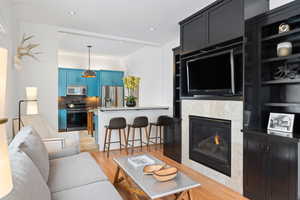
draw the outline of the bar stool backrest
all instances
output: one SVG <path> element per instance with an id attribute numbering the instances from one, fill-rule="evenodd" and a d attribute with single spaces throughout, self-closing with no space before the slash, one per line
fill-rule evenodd
<path id="1" fill-rule="evenodd" d="M 167 120 L 166 119 L 170 118 L 170 117 L 166 115 L 161 115 L 163 116 L 159 116 L 157 121 L 157 125 L 159 126 L 163 126 L 167 125 L 166 122 L 167 124 Z"/>
<path id="2" fill-rule="evenodd" d="M 118 118 L 113 118 L 110 120 L 108 128 L 111 129 L 125 129 L 127 125 L 126 124 L 126 119 L 122 117 L 116 117 Z"/>
<path id="3" fill-rule="evenodd" d="M 132 126 L 135 128 L 140 128 L 147 127 L 148 125 L 148 118 L 145 116 L 139 116 L 141 117 L 137 117 L 135 118 Z"/>
<path id="4" fill-rule="evenodd" d="M 160 126 L 166 126 L 164 127 L 168 126 L 172 126 L 174 122 L 174 118 L 167 116 L 162 116 L 161 120 L 160 118 L 161 122 L 160 120 Z"/>

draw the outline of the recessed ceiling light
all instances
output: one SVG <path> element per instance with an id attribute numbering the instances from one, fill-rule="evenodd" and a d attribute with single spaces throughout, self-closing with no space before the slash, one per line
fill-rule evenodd
<path id="1" fill-rule="evenodd" d="M 155 31 L 156 29 L 154 27 L 150 27 L 149 31 L 150 30 L 151 31 Z"/>
<path id="2" fill-rule="evenodd" d="M 77 14 L 76 11 L 70 11 L 67 13 L 71 16 L 73 16 Z"/>

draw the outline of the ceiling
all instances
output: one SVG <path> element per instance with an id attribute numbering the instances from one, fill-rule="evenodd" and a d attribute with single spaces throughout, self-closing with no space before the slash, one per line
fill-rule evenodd
<path id="1" fill-rule="evenodd" d="M 108 57 L 121 58 L 126 56 L 145 46 L 143 44 L 121 41 L 108 39 L 76 35 L 61 33 L 59 39 L 59 54 L 71 54 L 76 55 L 87 56 L 88 52 L 87 45 L 92 45 L 91 54 L 97 56 L 104 56 Z"/>
<path id="2" fill-rule="evenodd" d="M 206 6 L 216 0 L 13 0 L 16 15 L 19 20 L 38 23 L 61 26 L 61 27 L 91 32 L 93 33 L 102 34 L 161 44 L 174 40 L 178 35 L 179 29 L 178 22 Z M 65 48 L 68 48 L 68 41 L 63 42 L 67 44 Z M 78 41 L 79 44 L 83 41 Z"/>

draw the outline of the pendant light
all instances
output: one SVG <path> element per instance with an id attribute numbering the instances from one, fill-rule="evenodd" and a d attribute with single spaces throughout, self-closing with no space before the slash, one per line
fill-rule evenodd
<path id="1" fill-rule="evenodd" d="M 89 52 L 89 65 L 88 69 L 84 71 L 82 77 L 87 78 L 95 78 L 96 77 L 96 73 L 92 70 L 90 70 L 90 64 L 91 66 L 90 61 L 90 54 L 92 46 L 90 44 L 88 47 L 87 45 Z"/>

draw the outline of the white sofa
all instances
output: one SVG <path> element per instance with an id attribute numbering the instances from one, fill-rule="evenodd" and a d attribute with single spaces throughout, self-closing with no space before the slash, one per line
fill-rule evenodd
<path id="1" fill-rule="evenodd" d="M 94 159 L 89 153 L 81 153 L 71 156 L 61 157 L 54 159 L 50 159 L 47 151 L 40 137 L 33 128 L 29 126 L 21 129 L 9 146 L 9 149 L 14 187 L 11 193 L 2 199 L 0 200 L 81 200 L 85 199 L 92 200 L 120 200 L 122 199 L 112 184 L 108 180 L 108 179 Z"/>
<path id="2" fill-rule="evenodd" d="M 76 154 L 80 152 L 80 138 L 78 133 L 59 133 L 51 127 L 41 114 L 37 114 L 35 115 L 23 115 L 21 118 L 22 124 L 25 126 L 31 126 L 35 129 L 42 139 L 45 144 L 48 151 L 49 152 L 53 153 L 58 152 L 64 152 L 64 154 Z"/>

